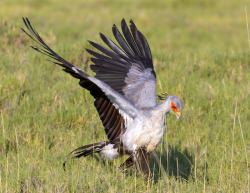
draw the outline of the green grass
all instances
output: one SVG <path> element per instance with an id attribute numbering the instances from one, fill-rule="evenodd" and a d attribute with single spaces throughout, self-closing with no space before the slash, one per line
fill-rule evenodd
<path id="1" fill-rule="evenodd" d="M 248 164 L 250 133 L 249 91 L 250 85 L 250 56 L 246 24 L 245 5 L 250 19 L 250 3 L 246 1 L 217 1 L 171 0 L 166 2 L 161 0 L 149 1 L 136 1 L 129 0 L 113 2 L 104 0 L 82 1 L 30 1 L 5 0 L 0 2 L 0 78 L 0 192 L 147 192 L 249 192 L 249 168 Z M 151 170 L 154 174 L 154 181 L 148 183 L 139 176 L 135 168 L 121 174 L 118 168 L 126 157 L 111 162 L 102 160 L 97 156 L 68 161 L 65 173 L 62 167 L 65 156 L 72 150 L 85 144 L 105 140 L 106 136 L 90 95 L 79 86 L 77 81 L 63 72 L 60 68 L 48 62 L 45 57 L 29 48 L 35 44 L 19 29 L 24 26 L 21 19 L 23 16 L 29 18 L 34 26 L 50 46 L 63 57 L 91 74 L 89 56 L 83 48 L 91 48 L 87 39 L 102 43 L 97 33 L 101 32 L 112 38 L 111 24 L 119 26 L 121 19 L 132 19 L 147 38 L 152 50 L 157 77 L 158 94 L 165 92 L 178 96 L 184 100 L 184 108 L 180 121 L 173 116 L 168 117 L 168 127 L 163 141 L 155 152 L 156 156 L 151 155 Z"/>

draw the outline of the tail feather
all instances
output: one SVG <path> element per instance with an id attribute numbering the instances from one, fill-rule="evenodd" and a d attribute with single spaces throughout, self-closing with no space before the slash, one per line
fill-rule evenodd
<path id="1" fill-rule="evenodd" d="M 70 156 L 70 155 L 74 154 L 73 160 L 74 159 L 79 158 L 83 156 L 85 157 L 94 153 L 97 153 L 101 151 L 103 147 L 109 144 L 111 142 L 106 141 L 100 142 L 86 145 L 78 148 L 74 150 L 67 155 L 65 160 L 63 164 L 64 171 L 65 169 L 65 165 L 67 161 Z"/>

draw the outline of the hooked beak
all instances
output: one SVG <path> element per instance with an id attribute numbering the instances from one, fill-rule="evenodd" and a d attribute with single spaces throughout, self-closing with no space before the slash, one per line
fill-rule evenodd
<path id="1" fill-rule="evenodd" d="M 181 114 L 181 112 L 174 112 L 177 118 L 178 120 Z"/>

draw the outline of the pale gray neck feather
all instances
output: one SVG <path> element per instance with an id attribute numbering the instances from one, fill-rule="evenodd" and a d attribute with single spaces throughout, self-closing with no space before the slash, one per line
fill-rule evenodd
<path id="1" fill-rule="evenodd" d="M 169 113 L 171 110 L 171 103 L 170 105 L 171 101 L 170 98 L 168 98 L 166 99 L 160 103 L 159 104 L 156 109 L 157 113 L 160 113 L 158 114 L 165 117 L 167 113 Z"/>

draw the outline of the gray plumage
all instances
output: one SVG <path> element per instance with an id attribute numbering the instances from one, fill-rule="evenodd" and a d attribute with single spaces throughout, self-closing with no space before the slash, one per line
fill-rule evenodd
<path id="1" fill-rule="evenodd" d="M 131 19 L 130 24 L 130 31 L 124 19 L 122 20 L 121 25 L 123 36 L 114 24 L 112 29 L 114 36 L 117 41 L 119 46 L 101 33 L 100 36 L 103 41 L 111 50 L 90 41 L 88 42 L 101 53 L 92 50 L 86 49 L 93 57 L 91 60 L 94 64 L 89 67 L 96 73 L 95 78 L 89 75 L 69 62 L 65 60 L 52 50 L 42 39 L 32 26 L 27 18 L 22 18 L 30 34 L 23 30 L 27 35 L 37 43 L 38 47 L 31 47 L 37 51 L 52 58 L 54 63 L 63 67 L 63 70 L 79 80 L 79 85 L 88 90 L 95 99 L 94 104 L 102 121 L 108 140 L 83 146 L 71 152 L 67 157 L 74 153 L 76 158 L 89 155 L 93 153 L 100 153 L 103 158 L 115 159 L 118 155 L 128 154 L 130 155 L 126 162 L 119 167 L 125 169 L 129 167 L 135 163 L 139 171 L 142 171 L 146 177 L 150 178 L 150 172 L 148 154 L 154 150 L 161 141 L 166 131 L 166 117 L 171 111 L 179 118 L 183 105 L 182 101 L 178 98 L 174 96 L 169 96 L 159 104 L 157 103 L 156 86 L 156 76 L 153 65 L 151 52 L 147 41 L 140 31 L 139 32 Z"/>

